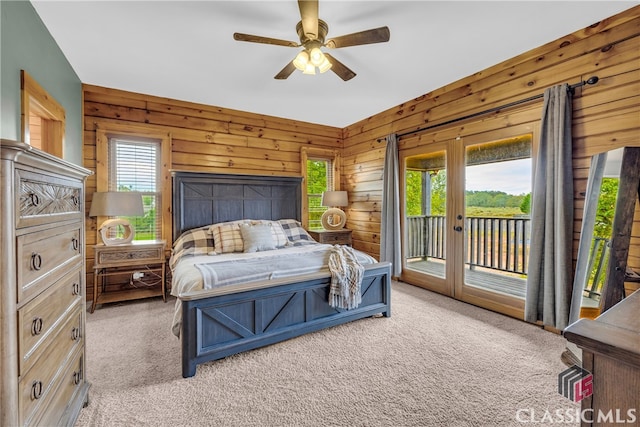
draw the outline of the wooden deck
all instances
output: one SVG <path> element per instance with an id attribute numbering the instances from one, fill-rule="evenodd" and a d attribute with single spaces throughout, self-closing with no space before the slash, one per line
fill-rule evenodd
<path id="1" fill-rule="evenodd" d="M 465 268 L 465 284 L 521 298 L 525 299 L 526 289 L 526 278 L 522 278 L 502 272 L 477 267 L 471 270 L 468 265 Z M 407 262 L 408 268 L 420 271 L 439 277 L 444 277 L 444 263 L 439 260 L 423 260 L 412 260 Z"/>
<path id="2" fill-rule="evenodd" d="M 490 269 L 477 267 L 472 269 L 467 265 L 465 268 L 465 284 L 476 287 L 513 296 L 524 299 L 526 295 L 526 277 L 517 277 L 513 274 Z M 440 260 L 426 260 L 418 259 L 408 261 L 407 266 L 411 269 L 424 272 L 431 275 L 444 278 L 444 262 Z M 595 299 L 591 299 L 583 296 L 582 307 L 594 308 L 599 306 L 599 301 Z"/>

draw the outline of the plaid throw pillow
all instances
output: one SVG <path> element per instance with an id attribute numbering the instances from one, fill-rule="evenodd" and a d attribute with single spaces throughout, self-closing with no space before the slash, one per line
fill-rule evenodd
<path id="1" fill-rule="evenodd" d="M 242 235 L 240 231 L 240 225 L 250 222 L 246 220 L 239 220 L 211 225 L 209 229 L 213 235 L 215 246 L 215 251 L 217 254 L 237 252 L 243 252 L 243 242 Z"/>
<path id="2" fill-rule="evenodd" d="M 300 222 L 294 219 L 280 219 L 278 222 L 281 226 L 289 241 L 295 243 L 302 240 L 314 242 L 314 239 L 305 231 Z"/>
<path id="3" fill-rule="evenodd" d="M 208 230 L 209 226 L 205 226 L 190 230 L 183 233 L 174 243 L 172 249 L 172 254 L 170 260 L 170 267 L 173 269 L 180 258 L 185 256 L 206 255 L 213 252 L 215 248 L 213 236 Z"/>

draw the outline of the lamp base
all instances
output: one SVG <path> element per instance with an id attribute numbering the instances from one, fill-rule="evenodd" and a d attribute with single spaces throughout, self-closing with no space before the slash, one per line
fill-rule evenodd
<path id="1" fill-rule="evenodd" d="M 99 230 L 103 243 L 107 246 L 129 244 L 133 239 L 135 234 L 134 230 L 128 220 L 120 218 L 106 220 L 99 229 Z M 112 229 L 116 229 L 120 225 L 124 231 L 124 236 L 121 238 L 110 238 L 109 236 L 113 234 Z"/>
<path id="2" fill-rule="evenodd" d="M 321 223 L 323 227 L 327 230 L 338 230 L 343 228 L 346 223 L 346 216 L 345 212 L 340 209 L 336 208 L 331 208 L 324 212 L 321 218 Z"/>

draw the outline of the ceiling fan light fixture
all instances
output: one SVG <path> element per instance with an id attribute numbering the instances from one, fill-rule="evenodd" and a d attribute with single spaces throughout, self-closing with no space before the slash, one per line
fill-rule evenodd
<path id="1" fill-rule="evenodd" d="M 293 61 L 293 65 L 299 70 L 304 72 L 307 67 L 309 64 L 309 55 L 306 50 L 300 51 Z"/>
<path id="2" fill-rule="evenodd" d="M 315 48 L 312 48 L 309 55 L 310 59 L 310 61 L 314 66 L 318 67 L 322 64 L 325 59 L 325 57 L 322 51 L 317 47 L 313 47 Z"/>
<path id="3" fill-rule="evenodd" d="M 303 74 L 315 75 L 316 74 L 314 65 L 310 63 L 307 63 L 304 70 L 303 69 Z"/>
<path id="4" fill-rule="evenodd" d="M 323 73 L 327 71 L 332 68 L 332 64 L 323 54 L 323 62 L 318 66 L 320 73 Z"/>

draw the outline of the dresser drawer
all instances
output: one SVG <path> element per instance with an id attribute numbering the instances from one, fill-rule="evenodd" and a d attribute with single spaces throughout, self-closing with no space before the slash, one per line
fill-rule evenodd
<path id="1" fill-rule="evenodd" d="M 52 176 L 21 169 L 16 169 L 16 199 L 17 221 L 16 228 L 21 228 L 41 224 L 73 219 L 82 219 L 83 215 L 81 211 L 82 201 L 82 182 L 57 176 Z"/>
<path id="2" fill-rule="evenodd" d="M 82 258 L 81 223 L 77 223 L 17 236 L 17 256 L 18 266 L 17 270 L 18 296 L 18 304 L 34 296 L 50 285 L 56 275 L 75 262 L 80 263 Z"/>
<path id="3" fill-rule="evenodd" d="M 82 323 L 82 313 L 79 307 L 69 317 L 67 321 L 54 337 L 55 345 L 40 349 L 42 357 L 35 356 L 37 359 L 30 370 L 20 377 L 18 402 L 19 406 L 20 425 L 29 424 L 38 417 L 44 407 L 48 406 L 55 395 L 55 390 L 64 371 L 63 365 L 67 364 L 71 354 L 83 346 L 84 340 L 82 332 L 75 340 L 70 332 L 73 327 L 79 327 Z"/>
<path id="4" fill-rule="evenodd" d="M 42 349 L 47 348 L 54 340 L 63 324 L 66 330 L 61 333 L 65 336 L 79 338 L 82 331 L 78 322 L 64 323 L 69 319 L 64 316 L 81 304 L 81 269 L 77 268 L 70 273 L 66 275 L 49 288 L 18 310 L 18 318 L 20 363 L 19 374 L 23 374 L 32 366 Z"/>
<path id="5" fill-rule="evenodd" d="M 37 425 L 48 426 L 60 425 L 60 422 L 65 412 L 74 401 L 80 397 L 75 395 L 79 392 L 84 383 L 84 358 L 82 349 L 78 348 L 68 364 L 64 367 L 64 371 L 57 381 L 53 388 L 54 392 L 50 401 L 46 408 L 43 408 L 42 412 L 37 415 L 37 420 L 34 419 Z"/>

